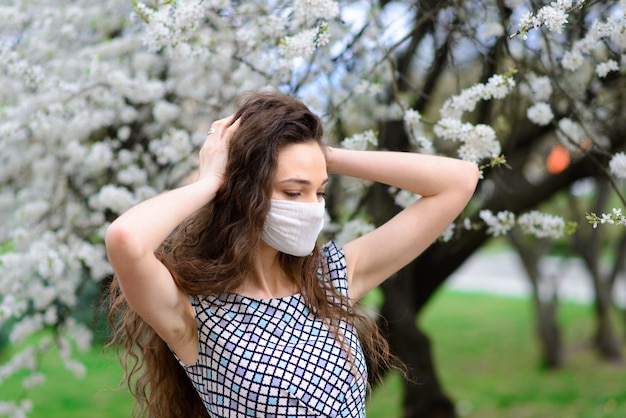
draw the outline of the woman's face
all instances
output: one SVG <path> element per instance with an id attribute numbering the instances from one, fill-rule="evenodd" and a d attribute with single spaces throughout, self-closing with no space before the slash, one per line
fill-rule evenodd
<path id="1" fill-rule="evenodd" d="M 306 142 L 308 143 L 291 144 L 284 147 L 278 153 L 277 169 L 274 177 L 272 199 L 281 200 L 288 200 L 306 203 L 320 202 L 324 196 L 324 192 L 328 179 L 325 156 L 319 144 L 315 142 Z"/>

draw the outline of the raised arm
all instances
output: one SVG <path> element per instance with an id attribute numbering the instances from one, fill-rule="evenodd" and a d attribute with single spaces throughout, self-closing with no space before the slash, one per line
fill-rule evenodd
<path id="1" fill-rule="evenodd" d="M 105 236 L 105 241 L 108 257 L 118 279 L 123 293 L 130 306 L 167 342 L 171 345 L 183 346 L 194 337 L 195 324 L 188 299 L 177 287 L 169 271 L 156 257 L 154 252 L 173 230 L 184 220 L 213 199 L 223 180 L 223 174 L 227 158 L 229 140 L 238 123 L 230 125 L 231 119 L 224 119 L 214 123 L 215 133 L 209 134 L 200 152 L 200 163 L 198 179 L 194 182 L 154 197 L 136 205 L 117 218 L 109 227 Z"/>
<path id="2" fill-rule="evenodd" d="M 478 170 L 475 164 L 451 158 L 413 153 L 374 151 L 358 151 L 330 148 L 327 154 L 327 168 L 329 173 L 345 175 L 370 180 L 399 188 L 421 195 L 420 199 L 375 230 L 346 244 L 343 249 L 347 260 L 349 287 L 351 298 L 357 300 L 413 260 L 435 241 L 443 231 L 458 215 L 472 196 L 478 180 Z"/>

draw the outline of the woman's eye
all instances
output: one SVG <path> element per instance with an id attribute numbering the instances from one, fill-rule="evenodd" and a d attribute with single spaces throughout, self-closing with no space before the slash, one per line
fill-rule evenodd
<path id="1" fill-rule="evenodd" d="M 324 192 L 319 192 L 317 193 L 318 197 L 325 198 L 326 198 L 326 193 Z"/>
<path id="2" fill-rule="evenodd" d="M 298 192 L 284 192 L 287 197 L 294 198 L 299 196 L 301 194 Z"/>

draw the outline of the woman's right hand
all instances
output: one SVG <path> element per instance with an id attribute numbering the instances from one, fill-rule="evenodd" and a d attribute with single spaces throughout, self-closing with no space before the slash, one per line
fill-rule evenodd
<path id="1" fill-rule="evenodd" d="M 234 115 L 226 118 L 215 121 L 211 126 L 211 128 L 199 153 L 199 161 L 198 180 L 208 177 L 213 177 L 222 182 L 228 158 L 228 153 L 231 140 L 239 125 L 239 120 L 233 121 Z"/>

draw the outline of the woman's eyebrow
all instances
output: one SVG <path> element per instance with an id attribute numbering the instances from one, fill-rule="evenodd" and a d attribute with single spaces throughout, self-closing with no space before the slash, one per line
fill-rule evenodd
<path id="1" fill-rule="evenodd" d="M 297 178 L 290 178 L 280 181 L 281 184 L 286 183 L 293 183 L 305 185 L 312 185 L 312 183 L 310 180 Z M 326 178 L 326 179 L 322 181 L 322 185 L 328 183 L 329 179 L 330 178 Z"/>

